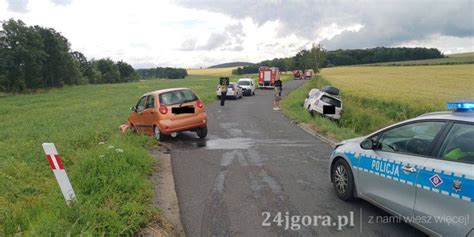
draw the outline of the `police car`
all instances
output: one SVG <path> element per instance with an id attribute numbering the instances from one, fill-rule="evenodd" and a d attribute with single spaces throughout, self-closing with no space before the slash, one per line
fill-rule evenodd
<path id="1" fill-rule="evenodd" d="M 362 198 L 399 217 L 404 221 L 430 235 L 457 236 L 474 236 L 474 102 L 450 102 L 447 107 L 455 111 L 429 113 L 382 129 L 367 136 L 344 141 L 336 145 L 330 157 L 330 178 L 338 197 L 343 200 L 349 200 L 353 198 Z"/>

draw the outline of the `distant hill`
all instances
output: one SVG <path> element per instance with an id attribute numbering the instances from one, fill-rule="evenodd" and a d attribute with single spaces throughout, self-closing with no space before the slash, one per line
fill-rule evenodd
<path id="1" fill-rule="evenodd" d="M 450 54 L 449 54 L 446 56 L 452 58 L 455 57 L 474 57 L 474 52 L 466 52 L 466 53 Z"/>
<path id="2" fill-rule="evenodd" d="M 222 68 L 235 67 L 239 67 L 244 66 L 253 65 L 253 63 L 247 62 L 228 62 L 230 63 L 225 63 L 212 66 L 208 67 L 209 68 Z"/>

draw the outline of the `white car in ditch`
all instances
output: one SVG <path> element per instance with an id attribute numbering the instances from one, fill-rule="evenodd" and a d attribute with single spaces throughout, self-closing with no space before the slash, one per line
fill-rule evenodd
<path id="1" fill-rule="evenodd" d="M 312 89 L 308 94 L 304 102 L 304 108 L 313 115 L 313 114 L 318 113 L 325 116 L 338 121 L 341 117 L 343 109 L 342 105 L 342 101 L 339 95 L 339 89 L 329 86 L 327 86 L 320 90 L 316 88 Z"/>

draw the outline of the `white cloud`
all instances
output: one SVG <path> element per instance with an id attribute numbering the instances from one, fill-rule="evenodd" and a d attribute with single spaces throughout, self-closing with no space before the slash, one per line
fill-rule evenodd
<path id="1" fill-rule="evenodd" d="M 397 46 L 406 47 L 422 47 L 435 48 L 442 49 L 443 54 L 449 54 L 465 52 L 474 52 L 474 37 L 465 37 L 463 38 L 448 36 L 433 35 L 422 40 L 414 40 L 403 43 Z"/>
<path id="2" fill-rule="evenodd" d="M 310 0 L 302 0 L 289 3 L 282 7 L 283 2 L 279 0 L 257 2 L 257 7 L 247 8 L 249 3 L 229 0 L 224 2 L 203 1 L 190 4 L 177 5 L 173 0 L 138 0 L 132 1 L 114 0 L 0 0 L 0 21 L 12 18 L 23 20 L 26 24 L 52 27 L 69 39 L 73 50 L 79 50 L 89 58 L 98 58 L 109 57 L 115 60 L 124 60 L 137 67 L 164 66 L 197 67 L 232 61 L 244 61 L 257 62 L 262 60 L 292 56 L 302 49 L 310 47 L 313 42 L 322 42 L 329 47 L 338 47 L 345 48 L 358 47 L 410 45 L 438 47 L 445 52 L 472 51 L 472 38 L 470 26 L 450 27 L 450 22 L 438 25 L 431 22 L 447 22 L 443 9 L 456 9 L 450 5 L 442 4 L 432 9 L 437 14 L 428 14 L 424 19 L 431 24 L 422 24 L 424 31 L 419 32 L 405 21 L 398 20 L 406 8 L 404 4 L 372 4 L 359 2 L 354 5 L 339 2 L 338 4 L 327 2 L 316 4 Z M 415 10 L 409 10 L 409 20 L 416 23 L 420 16 Z M 429 33 L 438 31 L 458 35 L 452 36 Z M 460 13 L 457 20 L 462 20 L 465 13 Z M 262 11 L 270 6 L 272 11 Z"/>

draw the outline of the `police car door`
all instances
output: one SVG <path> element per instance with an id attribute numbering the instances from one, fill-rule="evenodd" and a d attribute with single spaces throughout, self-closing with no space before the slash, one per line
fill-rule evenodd
<path id="1" fill-rule="evenodd" d="M 433 141 L 445 123 L 434 121 L 420 121 L 418 122 L 409 122 L 383 131 L 374 138 L 376 144 L 373 150 L 365 150 L 365 154 L 361 154 L 359 164 L 359 184 L 357 188 L 363 196 L 388 209 L 404 217 L 411 218 L 413 215 L 413 210 L 415 199 L 415 190 L 416 178 L 420 166 L 424 164 L 427 160 L 426 155 L 430 152 Z"/>
<path id="2" fill-rule="evenodd" d="M 439 158 L 437 159 L 429 159 L 420 170 L 417 181 L 415 212 L 416 221 L 421 225 L 434 232 L 446 236 L 465 236 L 474 226 L 473 216 L 474 212 L 474 123 L 467 123 L 455 122 L 446 133 L 445 139 L 439 141 L 435 152 Z"/>

